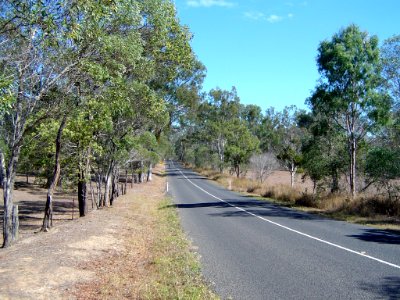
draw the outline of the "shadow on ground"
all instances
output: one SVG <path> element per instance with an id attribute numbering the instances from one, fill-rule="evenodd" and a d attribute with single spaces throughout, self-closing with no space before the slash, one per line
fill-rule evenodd
<path id="1" fill-rule="evenodd" d="M 261 217 L 270 218 L 286 218 L 300 220 L 325 221 L 331 221 L 331 220 L 322 216 L 300 212 L 287 208 L 277 206 L 273 204 L 257 200 L 250 200 L 245 197 L 241 197 L 245 200 L 224 200 L 227 202 L 210 202 L 178 204 L 168 206 L 183 209 L 187 209 L 208 208 L 210 207 L 223 209 L 223 211 L 215 213 L 211 213 L 208 215 L 215 217 L 254 217 L 250 213 L 254 214 Z M 393 244 L 400 245 L 400 234 L 396 231 L 367 228 L 360 234 L 348 236 L 368 242 L 386 244 Z M 239 209 L 231 209 L 236 206 Z"/>
<path id="2" fill-rule="evenodd" d="M 245 209 L 247 211 L 237 210 L 227 210 L 217 213 L 212 213 L 208 215 L 218 217 L 252 217 L 251 213 L 264 217 L 281 217 L 295 219 L 320 221 L 328 219 L 320 216 L 308 214 L 300 212 L 286 208 L 277 206 L 270 203 L 265 202 L 257 200 L 253 200 L 245 199 L 245 197 L 241 197 L 245 200 L 224 200 L 227 202 L 207 202 L 201 203 L 179 204 L 172 205 L 173 207 L 178 208 L 185 209 L 204 208 L 208 207 L 221 208 L 226 209 L 236 207 L 241 209 Z"/>
<path id="3" fill-rule="evenodd" d="M 400 299 L 400 277 L 392 276 L 388 277 L 386 277 L 381 281 L 383 282 L 375 283 L 362 283 L 361 286 L 362 289 L 376 295 L 377 299 L 381 299 L 394 300 Z"/>
<path id="4" fill-rule="evenodd" d="M 359 239 L 367 242 L 371 242 L 383 244 L 395 244 L 400 245 L 400 236 L 398 232 L 389 230 L 369 229 L 365 229 L 361 234 L 356 235 L 352 235 L 348 236 L 351 237 Z"/>

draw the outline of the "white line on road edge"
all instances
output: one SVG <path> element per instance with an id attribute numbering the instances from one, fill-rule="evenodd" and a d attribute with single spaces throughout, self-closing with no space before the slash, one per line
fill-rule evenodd
<path id="1" fill-rule="evenodd" d="M 277 226 L 287 230 L 309 238 L 328 245 L 335 247 L 354 254 L 373 260 L 378 262 L 395 268 L 400 269 L 400 266 L 380 259 L 366 254 L 361 252 L 356 251 L 339 245 L 319 238 L 313 236 L 299 231 L 286 226 L 280 224 L 263 217 L 257 215 L 242 208 L 236 206 L 210 193 L 191 181 L 181 170 L 179 170 L 186 180 L 187 180 L 193 185 L 205 193 L 216 199 L 250 215 Z"/>

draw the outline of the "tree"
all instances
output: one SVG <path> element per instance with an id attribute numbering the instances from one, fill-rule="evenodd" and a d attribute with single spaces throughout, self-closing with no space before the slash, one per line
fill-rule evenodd
<path id="1" fill-rule="evenodd" d="M 208 142 L 215 153 L 217 153 L 219 160 L 219 168 L 220 172 L 223 172 L 225 161 L 226 149 L 228 145 L 228 137 L 234 132 L 230 127 L 235 120 L 239 120 L 240 106 L 240 100 L 237 94 L 236 88 L 232 87 L 230 91 L 223 90 L 219 88 L 214 89 L 209 92 L 209 102 L 204 103 L 200 106 L 197 118 L 197 124 L 203 136 Z"/>
<path id="2" fill-rule="evenodd" d="M 255 174 L 256 179 L 260 181 L 262 183 L 271 173 L 279 168 L 279 164 L 276 158 L 276 154 L 269 152 L 265 153 L 259 154 L 253 154 L 250 159 L 250 165 L 251 169 Z"/>
<path id="3" fill-rule="evenodd" d="M 321 75 L 320 82 L 309 102 L 312 110 L 323 114 L 334 120 L 337 129 L 341 131 L 346 135 L 348 152 L 350 164 L 349 171 L 350 192 L 353 198 L 357 192 L 356 179 L 356 167 L 358 146 L 368 132 L 373 132 L 377 126 L 386 122 L 391 105 L 390 97 L 382 90 L 383 84 L 380 72 L 380 62 L 377 36 L 370 37 L 367 32 L 363 32 L 355 25 L 350 25 L 333 36 L 330 41 L 324 41 L 319 45 L 317 60 L 318 68 Z"/>
<path id="4" fill-rule="evenodd" d="M 258 149 L 259 143 L 257 137 L 252 134 L 249 129 L 241 120 L 237 119 L 227 124 L 227 126 L 229 133 L 227 136 L 227 144 L 225 152 L 225 161 L 230 163 L 235 172 L 237 177 L 240 177 L 241 166 L 249 161 L 252 154 Z"/>
<path id="5" fill-rule="evenodd" d="M 0 17 L 0 77 L 3 81 L 1 92 L 1 110 L 5 109 L 3 126 L 1 128 L 2 147 L 0 151 L 5 157 L 5 174 L 3 182 L 4 194 L 4 221 L 3 232 L 4 238 L 3 247 L 8 247 L 14 242 L 15 238 L 11 233 L 19 230 L 13 226 L 12 220 L 19 217 L 12 215 L 14 211 L 12 193 L 22 145 L 25 133 L 47 116 L 46 110 L 41 110 L 41 103 L 46 103 L 46 96 L 77 63 L 76 61 L 62 60 L 56 62 L 55 58 L 60 59 L 66 55 L 69 50 L 63 47 L 66 35 L 70 34 L 74 22 L 74 18 L 67 18 L 67 14 L 69 5 L 61 5 L 60 1 L 54 1 L 47 3 L 47 7 L 42 1 L 1 1 L 0 6 L 2 13 Z"/>
<path id="6" fill-rule="evenodd" d="M 298 116 L 304 112 L 298 110 L 295 106 L 284 107 L 282 112 L 278 114 L 278 126 L 272 134 L 276 137 L 279 143 L 275 144 L 275 148 L 277 153 L 277 157 L 281 162 L 284 168 L 289 171 L 291 179 L 291 187 L 294 188 L 294 181 L 296 172 L 302 161 L 302 157 L 301 148 L 304 131 L 298 125 Z"/>
<path id="7" fill-rule="evenodd" d="M 309 177 L 314 182 L 313 190 L 314 194 L 317 191 L 317 186 L 320 182 L 325 183 L 326 179 L 330 177 L 329 187 L 331 193 L 339 191 L 339 182 L 340 176 L 348 166 L 348 161 L 346 157 L 346 140 L 343 134 L 335 130 L 333 122 L 321 115 L 310 114 L 302 114 L 299 119 L 299 126 L 303 128 L 307 131 L 302 143 L 302 166 L 304 170 L 304 175 Z M 324 187 L 323 185 L 319 185 L 318 187 Z"/>
<path id="8" fill-rule="evenodd" d="M 400 144 L 400 73 L 400 35 L 396 35 L 384 41 L 381 50 L 382 65 L 383 65 L 382 73 L 388 88 L 390 94 L 394 100 L 394 106 L 392 110 L 392 116 L 391 121 L 388 126 L 386 126 L 381 134 L 381 144 L 391 144 L 392 147 L 398 148 Z"/>
<path id="9" fill-rule="evenodd" d="M 384 42 L 381 48 L 381 54 L 383 69 L 383 76 L 388 85 L 390 94 L 396 101 L 397 105 L 399 105 L 400 97 L 400 35 L 396 35 L 384 41 Z M 396 107 L 397 111 L 400 107 Z"/>
<path id="10" fill-rule="evenodd" d="M 400 191 L 399 187 L 394 180 L 400 178 L 400 151 L 397 149 L 393 149 L 380 146 L 382 147 L 375 147 L 370 150 L 367 155 L 366 162 L 366 173 L 372 183 L 377 183 L 385 188 L 388 194 L 390 200 L 398 199 L 398 194 Z"/>

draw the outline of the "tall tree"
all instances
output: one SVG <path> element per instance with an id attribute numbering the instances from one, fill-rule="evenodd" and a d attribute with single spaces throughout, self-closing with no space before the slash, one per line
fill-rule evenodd
<path id="1" fill-rule="evenodd" d="M 359 144 L 368 132 L 372 132 L 378 125 L 386 121 L 391 105 L 391 101 L 388 95 L 382 89 L 382 80 L 380 70 L 380 62 L 378 40 L 376 36 L 369 36 L 367 32 L 363 32 L 355 25 L 351 25 L 346 28 L 342 29 L 329 40 L 321 42 L 318 50 L 317 63 L 321 77 L 320 82 L 309 102 L 313 111 L 318 111 L 328 116 L 334 121 L 338 129 L 345 133 L 347 140 L 347 145 L 350 164 L 349 175 L 350 192 L 353 198 L 357 192 L 356 178 L 357 150 Z"/>
<path id="2" fill-rule="evenodd" d="M 11 233 L 18 230 L 13 228 L 12 219 L 18 216 L 12 216 L 13 208 L 13 202 L 12 193 L 21 149 L 25 132 L 37 124 L 47 114 L 37 114 L 41 103 L 46 101 L 46 96 L 51 89 L 62 82 L 62 78 L 76 65 L 77 61 L 61 60 L 57 62 L 55 58 L 60 59 L 68 52 L 69 48 L 65 48 L 65 37 L 69 34 L 74 23 L 73 18 L 67 18 L 69 4 L 63 6 L 60 0 L 43 3 L 43 1 L 0 1 L 0 8 L 2 12 L 0 19 L 0 78 L 4 78 L 8 85 L 1 90 L 1 108 L 7 108 L 1 132 L 2 146 L 0 151 L 5 156 L 4 197 L 4 213 L 3 234 L 4 238 L 3 247 L 9 247 L 15 239 Z"/>
<path id="3" fill-rule="evenodd" d="M 381 53 L 383 68 L 383 76 L 388 84 L 389 89 L 391 96 L 395 99 L 397 106 L 400 105 L 400 35 L 396 35 L 386 40 L 385 40 L 381 48 Z M 400 107 L 396 107 L 396 111 L 400 109 Z"/>

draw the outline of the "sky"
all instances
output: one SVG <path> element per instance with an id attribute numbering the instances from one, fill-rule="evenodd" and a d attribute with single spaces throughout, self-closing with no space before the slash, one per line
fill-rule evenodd
<path id="1" fill-rule="evenodd" d="M 400 34 L 400 0 L 226 0 L 174 0 L 181 24 L 188 26 L 193 36 L 191 44 L 198 58 L 207 67 L 207 75 L 203 87 L 205 92 L 217 87 L 228 90 L 235 85 L 242 104 L 257 104 L 264 111 L 271 106 L 281 111 L 287 105 L 295 105 L 300 108 L 307 109 L 305 101 L 311 94 L 317 83 L 319 76 L 316 62 L 317 50 L 321 41 L 331 39 L 334 34 L 350 24 L 357 24 L 362 31 L 378 36 L 380 43 L 391 36 Z"/>

